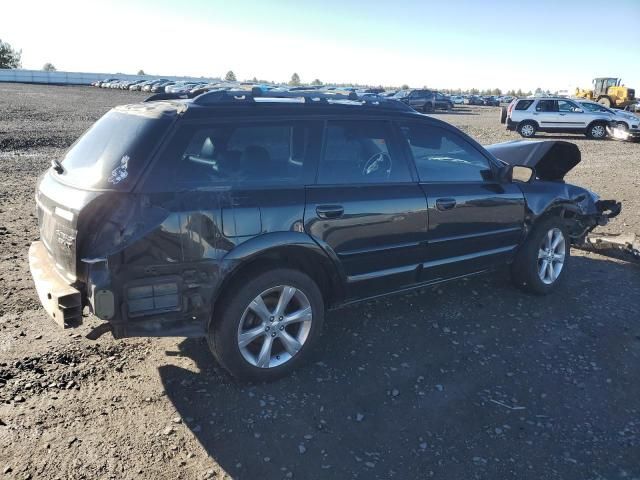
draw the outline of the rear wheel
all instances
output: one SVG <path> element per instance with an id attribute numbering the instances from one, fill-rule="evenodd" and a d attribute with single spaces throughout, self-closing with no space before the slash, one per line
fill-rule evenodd
<path id="1" fill-rule="evenodd" d="M 423 108 L 423 112 L 425 113 L 429 113 L 433 111 L 433 107 L 431 103 L 428 102 L 427 104 L 426 102 Z"/>
<path id="2" fill-rule="evenodd" d="M 512 267 L 512 279 L 515 284 L 526 291 L 542 295 L 550 293 L 563 279 L 570 256 L 570 243 L 565 224 L 561 218 L 554 216 L 540 221 L 533 229 L 518 252 Z"/>
<path id="3" fill-rule="evenodd" d="M 269 381 L 284 376 L 304 362 L 321 332 L 324 315 L 324 305 L 319 288 L 312 279 L 300 271 L 287 269 L 276 269 L 241 278 L 226 290 L 231 293 L 222 303 L 214 317 L 208 332 L 208 343 L 214 355 L 222 366 L 234 376 L 244 380 Z"/>
<path id="4" fill-rule="evenodd" d="M 521 136 L 527 138 L 531 138 L 535 136 L 537 130 L 537 126 L 534 122 L 530 121 L 524 121 L 519 124 L 517 129 Z"/>
<path id="5" fill-rule="evenodd" d="M 594 122 L 588 126 L 586 132 L 586 136 L 593 139 L 604 139 L 607 135 L 606 124 L 603 122 Z"/>

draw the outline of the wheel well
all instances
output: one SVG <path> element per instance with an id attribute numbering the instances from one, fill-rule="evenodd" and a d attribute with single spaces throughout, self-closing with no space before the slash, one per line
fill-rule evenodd
<path id="1" fill-rule="evenodd" d="M 557 217 L 562 219 L 571 233 L 574 231 L 574 227 L 578 225 L 578 211 L 576 207 L 571 204 L 561 204 L 559 205 L 555 205 L 549 208 L 543 213 L 534 219 L 531 224 L 532 228 L 542 221 L 543 221 L 551 217 Z"/>
<path id="2" fill-rule="evenodd" d="M 326 306 L 331 305 L 335 297 L 336 284 L 332 280 L 333 275 L 327 263 L 331 261 L 327 258 L 324 262 L 318 253 L 309 253 L 309 249 L 302 247 L 286 246 L 271 249 L 257 255 L 250 260 L 233 270 L 222 283 L 214 300 L 213 311 L 215 311 L 217 305 L 225 296 L 225 292 L 231 290 L 248 275 L 260 273 L 267 270 L 277 268 L 288 268 L 300 271 L 308 275 L 318 286 L 322 294 Z"/>
<path id="3" fill-rule="evenodd" d="M 604 120 L 595 120 L 588 124 L 587 128 L 587 131 L 593 126 L 597 124 L 607 125 L 607 122 Z"/>
<path id="4" fill-rule="evenodd" d="M 526 123 L 534 124 L 537 127 L 535 128 L 539 128 L 539 125 L 537 121 L 530 119 L 526 119 L 528 120 L 524 120 L 520 122 L 519 122 L 518 126 L 520 126 Z"/>

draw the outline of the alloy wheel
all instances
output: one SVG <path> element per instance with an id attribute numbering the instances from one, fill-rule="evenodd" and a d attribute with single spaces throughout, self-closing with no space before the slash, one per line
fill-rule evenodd
<path id="1" fill-rule="evenodd" d="M 271 368 L 279 366 L 291 360 L 300 350 L 309 336 L 313 318 L 312 308 L 309 300 L 303 291 L 292 286 L 284 285 L 267 289 L 254 298 L 245 310 L 239 324 L 237 338 L 239 349 L 245 360 L 252 365 L 259 368 Z"/>
<path id="2" fill-rule="evenodd" d="M 534 128 L 532 125 L 528 124 L 525 125 L 521 127 L 521 134 L 526 137 L 528 137 L 532 136 L 535 132 L 534 133 Z"/>
<path id="3" fill-rule="evenodd" d="M 600 138 L 604 137 L 606 133 L 606 128 L 602 125 L 596 125 L 591 128 L 591 133 L 592 137 L 596 138 Z"/>
<path id="4" fill-rule="evenodd" d="M 538 267 L 538 275 L 542 282 L 549 285 L 555 282 L 559 277 L 564 265 L 566 249 L 566 243 L 562 231 L 558 228 L 551 228 L 543 238 L 539 249 L 537 261 Z"/>

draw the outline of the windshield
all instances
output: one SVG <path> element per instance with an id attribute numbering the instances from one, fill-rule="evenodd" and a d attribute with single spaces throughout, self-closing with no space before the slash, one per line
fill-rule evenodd
<path id="1" fill-rule="evenodd" d="M 596 103 L 584 102 L 585 103 L 581 103 L 582 107 L 587 110 L 593 112 L 598 112 L 615 113 L 602 105 Z"/>
<path id="2" fill-rule="evenodd" d="M 143 115 L 120 112 L 112 110 L 103 116 L 72 145 L 61 162 L 64 171 L 57 175 L 65 181 L 81 188 L 94 189 L 111 189 L 126 190 L 131 187 L 144 167 L 152 150 L 167 129 L 171 121 L 168 117 L 155 118 Z"/>

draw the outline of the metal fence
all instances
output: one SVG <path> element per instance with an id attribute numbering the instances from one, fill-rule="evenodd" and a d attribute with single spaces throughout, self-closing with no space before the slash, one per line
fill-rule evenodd
<path id="1" fill-rule="evenodd" d="M 88 85 L 95 81 L 110 78 L 117 78 L 121 80 L 132 80 L 160 78 L 165 78 L 169 80 L 201 80 L 208 81 L 214 79 L 194 79 L 191 77 L 183 77 L 151 75 L 140 75 L 97 73 L 71 72 L 56 71 L 50 72 L 39 70 L 9 69 L 0 69 L 0 82 L 29 83 L 63 85 Z"/>

